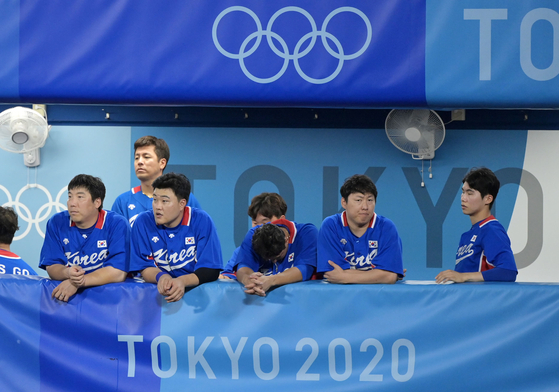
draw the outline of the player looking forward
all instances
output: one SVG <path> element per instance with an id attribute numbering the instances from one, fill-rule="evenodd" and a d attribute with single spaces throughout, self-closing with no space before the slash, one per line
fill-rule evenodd
<path id="1" fill-rule="evenodd" d="M 346 180 L 340 189 L 341 197 L 341 204 L 345 211 L 326 218 L 323 222 L 318 237 L 318 272 L 324 272 L 324 279 L 331 283 L 394 283 L 404 275 L 402 256 L 402 244 L 394 223 L 390 220 L 375 213 L 375 209 L 378 193 L 375 185 L 370 178 L 364 175 L 354 175 Z"/>
<path id="2" fill-rule="evenodd" d="M 152 184 L 155 179 L 162 175 L 168 163 L 170 156 L 170 151 L 166 142 L 153 136 L 143 136 L 134 143 L 134 165 L 135 173 L 141 184 L 118 196 L 112 206 L 112 210 L 124 216 L 129 222 L 131 226 L 139 213 L 148 210 L 152 208 L 153 187 Z M 194 195 L 190 193 L 188 201 L 188 205 L 192 207 L 200 208 L 200 205 Z"/>
<path id="3" fill-rule="evenodd" d="M 45 238 L 41 252 L 39 267 L 46 270 L 51 279 L 63 281 L 52 291 L 52 297 L 67 302 L 81 288 L 103 285 L 109 283 L 124 281 L 127 275 L 129 260 L 129 226 L 125 218 L 115 212 L 102 210 L 105 193 L 105 187 L 101 179 L 89 175 L 81 174 L 74 177 L 68 185 L 68 210 L 52 215 L 47 224 Z"/>
<path id="4" fill-rule="evenodd" d="M 166 297 L 167 302 L 179 301 L 185 293 L 185 288 L 216 280 L 223 265 L 220 242 L 213 221 L 205 211 L 187 206 L 188 198 L 190 194 L 190 182 L 183 174 L 167 173 L 153 181 L 153 210 L 140 213 L 133 226 L 131 236 L 131 260 L 130 271 L 140 272 L 145 282 L 156 283 L 160 294 Z"/>

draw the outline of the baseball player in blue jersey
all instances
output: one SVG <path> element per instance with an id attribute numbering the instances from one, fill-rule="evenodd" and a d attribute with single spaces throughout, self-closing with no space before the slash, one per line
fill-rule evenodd
<path id="1" fill-rule="evenodd" d="M 73 177 L 68 186 L 68 210 L 56 214 L 49 219 L 40 258 L 39 267 L 46 270 L 51 279 L 63 281 L 52 291 L 52 297 L 67 302 L 81 288 L 95 286 L 124 281 L 128 270 L 129 256 L 129 225 L 121 215 L 102 209 L 105 192 L 105 186 L 99 178 L 83 174 Z"/>
<path id="2" fill-rule="evenodd" d="M 170 151 L 166 142 L 153 136 L 145 136 L 138 139 L 134 144 L 134 162 L 135 174 L 142 184 L 118 196 L 112 206 L 112 210 L 124 216 L 132 226 L 139 213 L 152 209 L 152 205 L 153 189 L 152 184 L 155 179 L 162 175 L 170 157 Z M 200 208 L 200 204 L 193 194 L 190 194 L 187 206 Z"/>
<path id="3" fill-rule="evenodd" d="M 394 283 L 404 274 L 402 256 L 402 243 L 395 226 L 392 221 L 374 213 L 378 191 L 375 185 L 370 178 L 364 175 L 354 175 L 346 180 L 340 190 L 342 198 L 341 204 L 345 212 L 328 217 L 323 221 L 318 238 L 318 272 L 324 272 L 324 279 L 331 283 Z"/>
<path id="4" fill-rule="evenodd" d="M 449 270 L 443 271 L 436 276 L 436 283 L 455 282 L 459 283 L 470 281 L 507 281 L 512 282 L 516 280 L 517 269 L 509 238 L 504 228 L 491 213 L 491 208 L 497 196 L 500 186 L 500 182 L 492 171 L 486 168 L 474 169 L 467 173 L 463 180 L 461 206 L 463 213 L 470 216 L 472 226 L 470 230 L 462 235 L 456 257 L 455 270 Z"/>
<path id="5" fill-rule="evenodd" d="M 309 280 L 315 271 L 316 267 L 316 248 L 318 231 L 313 224 L 299 224 L 284 219 L 280 219 L 251 229 L 247 234 L 241 245 L 237 258 L 238 263 L 237 272 L 237 279 L 244 287 L 246 293 L 264 296 L 270 288 L 296 282 Z"/>
<path id="6" fill-rule="evenodd" d="M 17 215 L 13 209 L 0 206 L 0 274 L 29 275 L 37 275 L 37 273 L 24 261 L 17 255 L 10 250 L 10 246 L 13 240 L 15 233 L 19 228 Z"/>
<path id="7" fill-rule="evenodd" d="M 190 192 L 190 182 L 183 174 L 167 173 L 153 181 L 153 210 L 140 213 L 132 229 L 131 240 L 131 271 L 139 271 L 146 282 L 157 284 L 158 291 L 170 302 L 178 301 L 183 297 L 186 287 L 193 287 L 203 283 L 216 280 L 223 265 L 220 242 L 213 222 L 207 213 L 200 209 L 188 207 L 187 203 Z"/>
<path id="8" fill-rule="evenodd" d="M 260 225 L 279 219 L 284 219 L 287 211 L 287 205 L 284 199 L 277 193 L 270 193 L 264 192 L 252 198 L 251 203 L 248 209 L 248 214 L 251 218 L 253 228 Z M 237 264 L 238 266 L 237 258 L 240 248 L 239 246 L 235 250 L 231 258 L 220 275 L 220 279 L 236 279 Z"/>

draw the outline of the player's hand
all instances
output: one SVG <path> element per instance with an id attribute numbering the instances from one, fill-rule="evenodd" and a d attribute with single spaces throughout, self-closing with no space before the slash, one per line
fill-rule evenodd
<path id="1" fill-rule="evenodd" d="M 229 276 L 220 274 L 218 278 L 219 279 L 227 279 L 231 280 L 231 278 Z"/>
<path id="2" fill-rule="evenodd" d="M 244 290 L 246 294 L 250 294 L 262 296 L 265 296 L 265 292 L 262 288 L 260 283 L 258 279 L 262 277 L 262 273 L 258 272 L 253 272 L 249 277 L 249 283 L 248 283 L 244 286 L 245 290 Z"/>
<path id="3" fill-rule="evenodd" d="M 273 283 L 273 276 L 266 276 L 260 273 L 259 272 L 257 276 L 256 274 L 251 275 L 251 280 L 254 284 L 254 291 L 256 295 L 262 296 L 266 296 L 266 292 L 272 287 Z"/>
<path id="4" fill-rule="evenodd" d="M 173 278 L 168 274 L 162 274 L 158 282 L 157 281 L 157 286 L 158 292 L 162 295 L 166 296 L 168 295 L 168 291 L 171 287 Z"/>
<path id="5" fill-rule="evenodd" d="M 333 270 L 325 272 L 324 275 L 324 280 L 331 283 L 342 284 L 346 283 L 344 279 L 345 275 L 344 270 L 338 265 L 330 260 L 328 262 L 333 268 Z"/>
<path id="6" fill-rule="evenodd" d="M 71 283 L 69 279 L 68 279 L 61 282 L 53 291 L 51 297 L 59 300 L 64 302 L 68 302 L 72 296 L 76 294 L 78 288 Z"/>
<path id="7" fill-rule="evenodd" d="M 169 288 L 166 293 L 167 294 L 163 294 L 166 298 L 167 303 L 179 301 L 184 295 L 185 291 L 185 285 L 183 281 L 181 279 L 177 278 L 173 278 L 172 280 L 171 278 L 171 284 Z"/>
<path id="8" fill-rule="evenodd" d="M 459 283 L 465 282 L 466 279 L 464 274 L 457 272 L 453 270 L 446 270 L 441 272 L 437 275 L 435 279 L 437 284 L 443 284 L 450 281 L 454 282 Z"/>
<path id="9" fill-rule="evenodd" d="M 71 284 L 75 286 L 77 288 L 81 287 L 85 285 L 85 272 L 83 269 L 80 265 L 73 265 L 68 268 L 68 279 L 70 280 Z"/>

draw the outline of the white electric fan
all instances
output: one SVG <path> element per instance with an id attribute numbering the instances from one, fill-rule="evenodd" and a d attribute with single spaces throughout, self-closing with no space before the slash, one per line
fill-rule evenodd
<path id="1" fill-rule="evenodd" d="M 435 111 L 424 109 L 407 110 L 399 109 L 394 109 L 388 115 L 385 122 L 385 127 L 388 138 L 396 147 L 402 151 L 412 155 L 412 159 L 434 159 L 435 151 L 443 143 L 445 136 L 445 127 L 443 122 L 439 116 Z"/>
<path id="2" fill-rule="evenodd" d="M 40 163 L 40 148 L 44 146 L 51 126 L 47 123 L 45 105 L 34 105 L 34 109 L 22 107 L 16 107 L 8 109 L 0 113 L 0 148 L 10 152 L 19 153 L 24 154 L 24 164 L 29 167 L 37 167 Z"/>
<path id="3" fill-rule="evenodd" d="M 426 109 L 416 109 L 412 110 L 398 109 L 394 109 L 388 115 L 385 122 L 385 129 L 388 137 L 392 144 L 402 151 L 411 155 L 413 159 L 420 160 L 433 159 L 435 155 L 435 150 L 439 148 L 443 142 L 445 137 L 445 127 L 443 122 L 439 116 L 435 111 Z M 429 170 L 431 179 L 432 177 L 431 166 Z M 423 178 L 423 161 L 422 163 L 422 180 Z M 423 179 L 421 185 L 424 186 Z"/>

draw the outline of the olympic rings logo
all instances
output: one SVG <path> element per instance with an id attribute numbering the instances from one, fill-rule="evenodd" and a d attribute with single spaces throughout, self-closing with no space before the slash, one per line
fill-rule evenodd
<path id="1" fill-rule="evenodd" d="M 214 21 L 212 32 L 213 41 L 218 51 L 228 58 L 237 59 L 244 74 L 252 81 L 263 84 L 271 83 L 279 79 L 286 71 L 291 59 L 299 75 L 308 82 L 314 84 L 324 84 L 330 82 L 341 72 L 344 61 L 354 59 L 362 55 L 370 44 L 372 37 L 372 29 L 370 21 L 363 12 L 353 7 L 340 7 L 331 12 L 325 19 L 319 31 L 313 18 L 306 10 L 299 7 L 289 6 L 280 9 L 271 17 L 265 30 L 262 29 L 262 25 L 257 15 L 251 10 L 242 6 L 232 6 L 222 11 Z M 367 37 L 361 49 L 352 54 L 346 54 L 339 40 L 326 30 L 332 18 L 343 12 L 350 12 L 359 16 L 365 24 L 367 29 Z M 237 54 L 226 51 L 219 42 L 217 36 L 217 28 L 223 17 L 234 11 L 243 12 L 251 16 L 256 25 L 256 31 L 247 36 L 241 45 Z M 245 59 L 254 53 L 260 45 L 263 36 L 266 36 L 267 42 L 274 53 L 284 60 L 280 71 L 270 78 L 260 78 L 252 74 L 245 65 Z M 338 61 L 338 65 L 332 74 L 327 77 L 319 79 L 308 76 L 301 68 L 298 60 L 307 55 L 313 48 L 319 36 L 326 51 Z M 311 31 L 300 38 L 295 47 L 293 53 L 290 53 L 287 44 L 283 38 L 272 30 L 275 20 L 281 15 L 288 12 L 297 12 L 306 17 L 311 27 Z M 309 45 L 302 51 L 302 45 L 310 39 Z M 273 40 L 274 39 L 281 44 L 281 51 L 276 45 Z M 328 40 L 334 43 L 336 50 L 332 49 Z M 254 40 L 254 44 L 248 49 L 249 43 Z"/>
<path id="2" fill-rule="evenodd" d="M 4 207 L 13 207 L 18 215 L 20 226 L 22 220 L 28 223 L 26 230 L 21 234 L 14 237 L 15 242 L 27 236 L 34 224 L 39 234 L 44 238 L 45 235 L 41 229 L 39 223 L 50 218 L 53 207 L 56 209 L 56 212 L 60 212 L 67 209 L 66 205 L 60 202 L 61 197 L 68 191 L 66 186 L 61 189 L 57 195 L 56 200 L 53 200 L 51 195 L 47 189 L 43 186 L 38 184 L 32 185 L 27 185 L 21 188 L 17 194 L 15 200 L 13 200 L 11 195 L 7 188 L 1 185 L 0 188 L 6 195 L 8 199 L 7 203 L 3 204 Z M 21 196 L 27 189 L 39 189 L 45 193 L 49 201 L 42 206 L 41 206 L 33 218 L 29 208 L 24 204 L 20 202 Z"/>

